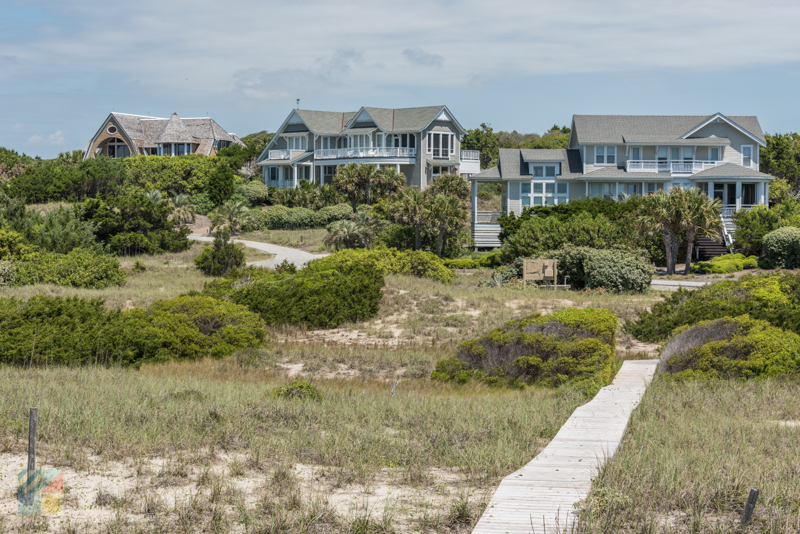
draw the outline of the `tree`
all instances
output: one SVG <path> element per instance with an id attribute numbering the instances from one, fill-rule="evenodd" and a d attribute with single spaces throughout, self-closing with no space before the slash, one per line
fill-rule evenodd
<path id="1" fill-rule="evenodd" d="M 357 213 L 357 202 L 362 199 L 363 185 L 362 176 L 359 170 L 359 164 L 352 163 L 344 166 L 337 171 L 333 178 L 333 184 L 335 189 L 347 196 L 352 205 L 353 213 Z"/>
<path id="2" fill-rule="evenodd" d="M 176 193 L 172 195 L 170 203 L 173 209 L 171 216 L 175 219 L 178 224 L 194 223 L 196 216 L 196 206 L 191 201 L 190 195 L 183 193 Z"/>
<path id="3" fill-rule="evenodd" d="M 796 132 L 789 134 L 765 134 L 767 146 L 760 151 L 760 171 L 786 180 L 794 186 L 800 185 L 800 148 L 798 144 L 800 137 Z"/>
<path id="4" fill-rule="evenodd" d="M 349 220 L 341 220 L 334 223 L 329 229 L 328 234 L 323 241 L 328 250 L 332 249 L 336 251 L 347 248 L 356 248 L 360 242 L 360 230 L 355 221 Z"/>
<path id="5" fill-rule="evenodd" d="M 468 130 L 467 134 L 461 140 L 461 148 L 464 150 L 476 150 L 480 151 L 480 163 L 482 170 L 496 164 L 499 148 L 499 141 L 490 124 L 482 123 L 479 128 Z"/>
<path id="6" fill-rule="evenodd" d="M 161 203 L 164 200 L 161 192 L 157 190 L 153 190 L 149 191 L 145 191 L 141 193 L 154 203 L 157 204 Z"/>
<path id="7" fill-rule="evenodd" d="M 651 231 L 661 233 L 666 252 L 667 274 L 675 274 L 682 221 L 682 207 L 678 201 L 678 195 L 674 193 L 680 189 L 674 188 L 668 193 L 661 191 L 643 198 L 637 220 L 640 232 L 645 233 Z"/>
<path id="8" fill-rule="evenodd" d="M 240 200 L 229 200 L 209 214 L 210 222 L 211 223 L 210 230 L 226 225 L 231 235 L 235 235 L 236 231 L 250 219 L 250 216 L 247 204 Z"/>
<path id="9" fill-rule="evenodd" d="M 415 237 L 415 241 L 414 250 L 420 250 L 421 234 L 422 228 L 426 221 L 428 213 L 428 209 L 424 195 L 420 190 L 410 186 L 399 193 L 399 197 L 393 204 L 391 210 L 392 218 L 397 222 L 414 227 Z"/>
<path id="10" fill-rule="evenodd" d="M 437 256 L 442 256 L 448 232 L 460 226 L 464 218 L 464 211 L 458 199 L 452 196 L 446 196 L 442 194 L 428 195 L 428 209 L 429 217 L 431 222 L 437 230 Z"/>
<path id="11" fill-rule="evenodd" d="M 720 216 L 721 199 L 712 199 L 697 188 L 679 190 L 680 202 L 683 206 L 682 227 L 686 231 L 687 247 L 687 253 L 685 265 L 685 275 L 690 274 L 692 253 L 695 238 L 698 234 L 707 236 L 715 240 L 719 240 L 722 229 L 722 222 Z"/>
<path id="12" fill-rule="evenodd" d="M 466 210 L 470 201 L 470 188 L 468 182 L 459 175 L 455 174 L 443 173 L 432 180 L 429 190 L 434 194 L 440 194 L 456 198 Z"/>
<path id="13" fill-rule="evenodd" d="M 212 246 L 206 246 L 203 250 L 194 260 L 196 267 L 206 275 L 215 277 L 224 276 L 234 268 L 245 266 L 245 254 L 242 250 L 229 240 L 230 234 L 225 230 L 220 230 L 214 233 L 215 238 Z"/>
<path id="14" fill-rule="evenodd" d="M 233 193 L 234 171 L 226 164 L 219 164 L 209 176 L 208 193 L 210 199 L 215 206 L 219 206 L 226 202 L 231 197 Z"/>

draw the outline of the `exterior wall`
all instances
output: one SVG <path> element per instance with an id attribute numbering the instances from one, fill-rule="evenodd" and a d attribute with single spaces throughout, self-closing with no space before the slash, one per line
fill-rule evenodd
<path id="1" fill-rule="evenodd" d="M 569 201 L 581 199 L 585 199 L 586 186 L 586 182 L 582 180 L 566 180 L 565 182 L 569 183 L 569 196 L 568 194 Z"/>
<path id="2" fill-rule="evenodd" d="M 94 141 L 88 151 L 87 157 L 91 158 L 95 157 L 95 152 L 98 146 L 109 139 L 116 137 L 123 140 L 128 147 L 132 156 L 141 155 L 139 150 L 132 146 L 130 144 L 122 133 L 122 129 L 112 117 L 103 126 L 101 132 Z M 113 126 L 117 128 L 118 132 L 112 135 L 107 132 L 108 126 Z M 107 154 L 104 150 L 101 154 Z"/>
<path id="3" fill-rule="evenodd" d="M 520 192 L 520 181 L 510 181 L 507 186 L 508 195 L 507 200 L 509 213 L 513 212 L 515 215 L 519 216 L 522 210 Z"/>
<path id="4" fill-rule="evenodd" d="M 616 149 L 616 166 L 625 166 L 626 158 L 625 149 L 625 145 L 587 145 L 585 148 L 585 157 L 584 164 L 586 173 L 609 166 L 610 165 L 595 165 L 595 146 L 614 146 Z"/>
<path id="5" fill-rule="evenodd" d="M 753 160 L 756 165 L 758 162 L 759 151 L 755 148 L 759 145 L 756 141 L 723 121 L 718 122 L 714 122 L 707 125 L 693 134 L 693 137 L 709 137 L 713 135 L 730 139 L 730 145 L 724 147 L 722 160 L 741 165 L 741 145 L 753 145 Z"/>

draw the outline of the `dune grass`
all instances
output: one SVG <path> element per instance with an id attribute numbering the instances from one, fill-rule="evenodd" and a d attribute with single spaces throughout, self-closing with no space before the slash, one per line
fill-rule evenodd
<path id="1" fill-rule="evenodd" d="M 663 533 L 736 533 L 749 488 L 758 488 L 761 492 L 752 523 L 745 532 L 797 533 L 800 529 L 800 384 L 794 379 L 774 380 L 692 382 L 674 383 L 658 379 L 651 385 L 633 416 L 620 453 L 608 463 L 594 482 L 589 502 L 596 503 L 583 516 L 582 532 Z"/>
<path id="2" fill-rule="evenodd" d="M 296 230 L 270 230 L 249 232 L 236 236 L 237 239 L 248 240 L 307 250 L 316 251 L 325 251 L 323 240 L 329 234 L 325 228 L 312 228 L 314 229 Z"/>

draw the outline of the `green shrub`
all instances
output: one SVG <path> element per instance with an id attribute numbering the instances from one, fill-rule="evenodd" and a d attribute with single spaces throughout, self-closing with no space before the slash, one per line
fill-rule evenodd
<path id="1" fill-rule="evenodd" d="M 654 269 L 651 263 L 639 256 L 615 250 L 594 250 L 586 259 L 584 263 L 584 270 L 586 274 L 588 288 L 604 288 L 611 293 L 630 292 L 644 292 L 649 290 L 652 276 Z"/>
<path id="2" fill-rule="evenodd" d="M 474 269 L 495 267 L 500 265 L 500 252 L 494 252 L 476 259 L 470 258 L 448 259 L 442 259 L 442 263 L 447 267 L 451 269 Z"/>
<path id="3" fill-rule="evenodd" d="M 747 257 L 742 254 L 728 254 L 712 258 L 709 262 L 699 262 L 692 268 L 697 272 L 705 274 L 724 274 L 736 272 L 748 269 L 758 268 L 758 258 L 754 256 Z"/>
<path id="4" fill-rule="evenodd" d="M 276 205 L 260 212 L 258 216 L 258 220 L 255 224 L 262 230 L 266 230 L 289 229 L 287 230 L 312 228 L 316 226 L 315 215 L 315 211 L 305 208 L 299 207 L 295 208 L 291 208 L 281 205 Z"/>
<path id="5" fill-rule="evenodd" d="M 229 299 L 233 302 L 246 306 L 252 311 L 258 313 L 270 325 L 303 325 L 314 328 L 334 328 L 346 322 L 353 322 L 373 318 L 377 313 L 384 283 L 383 275 L 370 262 L 342 261 L 324 259 L 311 261 L 305 268 L 295 273 L 272 273 L 260 269 L 250 268 L 231 272 L 225 279 L 215 281 L 205 285 L 204 294 L 221 299 Z"/>
<path id="6" fill-rule="evenodd" d="M 299 380 L 295 380 L 295 381 L 275 389 L 270 392 L 270 395 L 275 398 L 298 399 L 306 399 L 319 402 L 322 400 L 322 396 L 316 387 L 305 381 Z"/>
<path id="7" fill-rule="evenodd" d="M 233 268 L 243 267 L 245 264 L 245 252 L 229 240 L 230 234 L 225 230 L 220 230 L 215 233 L 213 245 L 204 247 L 202 251 L 194 260 L 196 267 L 207 276 L 213 276 L 217 277 L 227 275 Z"/>
<path id="8" fill-rule="evenodd" d="M 696 324 L 702 321 L 749 314 L 752 318 L 765 320 L 774 326 L 800 334 L 800 274 L 786 274 L 770 273 L 756 276 L 747 274 L 738 279 L 719 282 L 694 291 L 680 290 L 675 292 L 664 301 L 654 305 L 651 311 L 641 312 L 636 321 L 625 325 L 626 331 L 641 341 L 655 342 L 664 341 L 677 327 Z"/>
<path id="9" fill-rule="evenodd" d="M 207 192 L 203 191 L 195 194 L 190 197 L 191 202 L 195 207 L 197 213 L 202 215 L 206 215 L 214 209 L 214 205 L 209 196 Z"/>
<path id="10" fill-rule="evenodd" d="M 734 213 L 733 218 L 736 228 L 734 235 L 734 245 L 737 250 L 741 250 L 745 254 L 759 256 L 763 255 L 763 238 L 769 233 L 783 226 L 788 226 L 787 222 L 800 215 L 800 203 L 793 200 L 786 200 L 780 204 L 770 207 L 762 205 L 749 210 L 741 210 Z"/>
<path id="11" fill-rule="evenodd" d="M 120 269 L 119 261 L 115 258 L 93 249 L 75 249 L 66 255 L 47 253 L 39 255 L 37 259 L 18 263 L 15 281 L 15 285 L 29 285 L 42 283 L 83 288 L 98 289 L 124 285 L 126 281 L 125 273 Z"/>
<path id="12" fill-rule="evenodd" d="M 254 180 L 243 184 L 241 190 L 243 195 L 247 200 L 250 205 L 259 205 L 269 203 L 269 198 L 270 190 L 262 181 Z"/>
<path id="13" fill-rule="evenodd" d="M 147 271 L 148 270 L 146 264 L 145 264 L 139 260 L 136 260 L 132 266 L 131 270 L 135 273 L 142 273 Z"/>
<path id="14" fill-rule="evenodd" d="M 675 379 L 696 378 L 710 379 L 719 378 L 740 378 L 773 377 L 780 375 L 796 375 L 800 368 L 800 336 L 792 332 L 786 332 L 764 321 L 752 319 L 748 314 L 733 318 L 727 317 L 710 321 L 702 321 L 695 325 L 678 328 L 664 347 L 659 368 L 661 372 L 670 373 Z"/>
<path id="15" fill-rule="evenodd" d="M 445 283 L 451 283 L 455 278 L 454 273 L 445 265 L 443 261 L 431 252 L 407 250 L 402 252 L 395 249 L 376 248 L 374 249 L 348 249 L 337 252 L 325 258 L 313 261 L 316 263 L 324 263 L 328 262 L 335 263 L 344 262 L 367 263 L 378 269 L 383 275 L 394 274 L 405 274 L 433 279 Z"/>
<path id="16" fill-rule="evenodd" d="M 348 219 L 352 214 L 352 207 L 346 203 L 323 207 L 314 214 L 314 225 L 317 227 L 324 227 L 333 222 Z"/>
<path id="17" fill-rule="evenodd" d="M 17 232 L 11 230 L 6 227 L 0 226 L 0 260 L 13 261 L 24 261 L 32 259 L 36 257 L 37 248 L 31 245 L 26 244 L 24 236 Z"/>
<path id="18" fill-rule="evenodd" d="M 762 243 L 767 262 L 773 268 L 778 268 L 793 269 L 800 268 L 800 228 L 794 227 L 784 227 L 773 231 L 764 236 Z"/>
<path id="19" fill-rule="evenodd" d="M 219 164 L 218 158 L 199 155 L 188 155 L 180 157 L 160 156 L 140 156 L 123 159 L 127 171 L 126 190 L 130 193 L 138 191 L 150 191 L 155 190 L 194 194 L 208 189 L 210 177 Z"/>
<path id="20" fill-rule="evenodd" d="M 0 287 L 4 287 L 13 286 L 15 282 L 17 267 L 16 263 L 11 261 L 0 260 Z"/>
<path id="21" fill-rule="evenodd" d="M 458 349 L 457 357 L 440 361 L 432 375 L 434 379 L 464 382 L 472 378 L 478 378 L 491 384 L 505 384 L 515 386 L 522 384 L 540 384 L 554 387 L 568 384 L 590 396 L 611 381 L 614 371 L 617 318 L 609 310 L 588 308 L 566 310 L 545 316 L 534 314 L 521 319 L 514 320 L 482 337 L 464 342 Z"/>
<path id="22" fill-rule="evenodd" d="M 148 311 L 140 308 L 123 311 L 106 309 L 103 300 L 41 296 L 33 296 L 27 302 L 12 298 L 0 298 L 0 362 L 8 364 L 106 364 L 137 365 L 150 361 L 163 361 L 179 358 L 219 357 L 231 354 L 235 350 L 260 343 L 264 339 L 263 321 L 244 307 L 206 297 L 181 297 L 166 301 L 157 301 Z"/>
<path id="23" fill-rule="evenodd" d="M 27 166 L 24 173 L 13 178 L 7 186 L 8 195 L 17 198 L 23 198 L 29 203 L 41 203 L 60 200 L 79 201 L 89 197 L 99 197 L 121 193 L 128 179 L 125 165 L 122 160 L 99 156 L 82 162 L 78 165 L 66 164 L 58 159 L 39 161 Z"/>

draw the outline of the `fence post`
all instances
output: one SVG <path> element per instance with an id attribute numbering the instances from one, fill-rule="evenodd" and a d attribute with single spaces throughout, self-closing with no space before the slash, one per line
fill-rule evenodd
<path id="1" fill-rule="evenodd" d="M 760 493 L 758 489 L 752 488 L 747 499 L 740 523 L 740 526 L 744 526 L 750 522 L 752 517 L 753 512 L 755 508 L 756 502 Z"/>
<path id="2" fill-rule="evenodd" d="M 23 500 L 24 504 L 30 506 L 34 504 L 35 496 L 35 487 L 37 483 L 35 475 L 36 463 L 36 438 L 37 432 L 38 408 L 30 408 L 29 419 L 28 459 L 26 477 L 22 488 L 23 494 Z"/>

